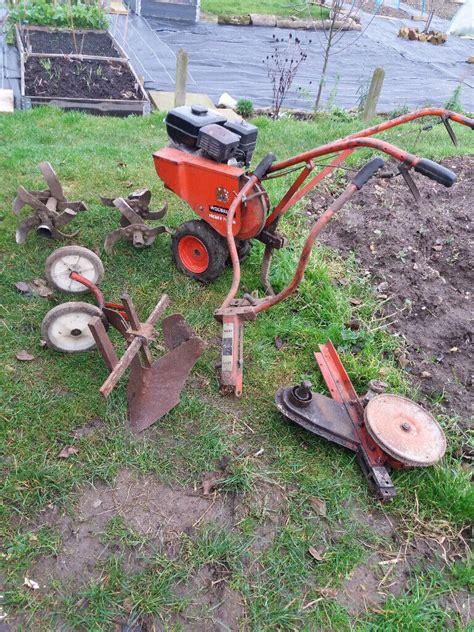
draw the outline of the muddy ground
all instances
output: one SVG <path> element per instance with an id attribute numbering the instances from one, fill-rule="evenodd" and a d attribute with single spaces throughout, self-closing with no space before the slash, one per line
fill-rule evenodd
<path id="1" fill-rule="evenodd" d="M 135 78 L 128 68 L 122 64 L 106 61 L 83 61 L 67 58 L 29 58 L 25 64 L 25 91 L 28 96 L 99 99 L 139 100 L 140 96 L 139 88 Z"/>
<path id="2" fill-rule="evenodd" d="M 205 496 L 200 485 L 185 489 L 166 485 L 153 475 L 142 476 L 130 470 L 122 469 L 113 486 L 100 483 L 79 489 L 77 506 L 73 517 L 61 512 L 53 504 L 40 514 L 37 526 L 50 526 L 61 535 L 61 545 L 57 554 L 38 559 L 28 571 L 28 576 L 39 582 L 41 591 L 55 594 L 59 585 L 61 594 L 77 594 L 77 608 L 88 609 L 88 600 L 78 594 L 93 582 L 107 581 L 106 560 L 119 552 L 117 545 L 109 542 L 104 537 L 111 520 L 120 519 L 125 527 L 137 534 L 135 544 L 123 547 L 125 571 L 130 575 L 147 572 L 147 566 L 158 551 L 172 562 L 186 554 L 186 539 L 194 540 L 200 529 L 208 525 L 238 533 L 238 526 L 248 514 L 265 516 L 248 548 L 242 552 L 241 561 L 246 575 L 257 584 L 267 572 L 260 561 L 288 517 L 286 494 L 290 491 L 263 484 L 254 493 L 244 496 L 214 490 Z M 434 565 L 441 569 L 457 555 L 465 553 L 446 531 L 442 531 L 434 524 L 428 533 L 425 528 L 418 533 L 411 527 L 407 530 L 401 522 L 377 509 L 368 512 L 359 508 L 353 499 L 347 507 L 359 529 L 366 529 L 378 535 L 380 546 L 371 547 L 367 560 L 353 569 L 349 576 L 339 588 L 329 590 L 322 595 L 324 599 L 335 600 L 353 616 L 380 609 L 390 596 L 398 596 L 406 591 L 415 568 L 432 569 Z M 183 581 L 177 581 L 172 590 L 176 597 L 187 602 L 184 608 L 167 622 L 189 632 L 233 632 L 250 630 L 246 613 L 246 604 L 244 596 L 230 587 L 235 571 L 224 560 L 202 565 Z M 123 607 L 124 616 L 115 619 L 116 630 L 135 630 L 142 632 L 160 632 L 166 629 L 160 617 L 150 615 L 138 620 L 129 618 L 126 610 L 133 607 L 125 600 Z M 469 593 L 460 591 L 453 595 L 453 601 L 442 605 L 459 613 L 466 624 L 470 619 Z M 341 531 L 338 523 L 321 522 L 321 538 L 330 546 L 337 546 Z M 22 616 L 10 621 L 11 631 L 22 623 Z"/>
<path id="3" fill-rule="evenodd" d="M 459 415 L 461 427 L 467 426 L 473 411 L 473 370 L 474 364 L 472 295 L 474 284 L 472 205 L 474 186 L 474 156 L 447 159 L 443 164 L 457 173 L 458 179 L 452 188 L 448 189 L 418 174 L 414 176 L 423 200 L 417 205 L 401 177 L 386 179 L 374 178 L 330 225 L 320 239 L 345 256 L 355 251 L 362 275 L 370 272 L 381 300 L 385 301 L 381 315 L 387 317 L 382 323 L 391 323 L 388 330 L 401 336 L 400 352 L 397 358 L 400 365 L 409 373 L 422 395 L 421 401 L 430 406 L 439 402 L 449 414 Z"/>

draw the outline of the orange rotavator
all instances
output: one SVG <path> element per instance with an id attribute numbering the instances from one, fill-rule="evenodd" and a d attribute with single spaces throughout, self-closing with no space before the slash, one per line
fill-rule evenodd
<path id="1" fill-rule="evenodd" d="M 252 172 L 248 167 L 256 144 L 257 128 L 245 122 L 231 122 L 199 105 L 178 107 L 167 114 L 166 123 L 171 144 L 154 154 L 155 167 L 159 176 L 166 186 L 189 204 L 201 219 L 184 222 L 176 231 L 172 241 L 173 255 L 178 268 L 193 279 L 207 283 L 217 278 L 230 258 L 233 269 L 232 286 L 215 316 L 223 325 L 221 385 L 238 396 L 242 393 L 243 369 L 243 325 L 246 320 L 255 320 L 257 314 L 283 300 L 297 288 L 304 274 L 315 239 L 334 214 L 342 208 L 385 163 L 380 157 L 373 158 L 353 178 L 344 191 L 320 216 L 311 229 L 304 245 L 295 274 L 287 287 L 275 295 L 268 280 L 269 271 L 273 250 L 284 247 L 285 239 L 278 231 L 278 223 L 283 214 L 358 149 L 364 147 L 384 153 L 398 161 L 400 173 L 415 196 L 419 195 L 410 173 L 411 169 L 447 187 L 452 186 L 456 178 L 454 173 L 433 161 L 416 156 L 373 136 L 385 130 L 425 117 L 440 117 L 454 143 L 456 138 L 449 121 L 454 121 L 474 129 L 474 119 L 444 109 L 430 108 L 404 115 L 280 162 L 269 152 Z M 261 300 L 245 293 L 241 299 L 235 299 L 240 283 L 240 262 L 249 254 L 252 238 L 265 243 L 261 277 L 267 296 Z M 268 179 L 284 176 L 293 171 L 300 173 L 278 204 L 272 204 L 262 182 Z M 331 155 L 331 162 L 322 164 L 315 159 Z"/>

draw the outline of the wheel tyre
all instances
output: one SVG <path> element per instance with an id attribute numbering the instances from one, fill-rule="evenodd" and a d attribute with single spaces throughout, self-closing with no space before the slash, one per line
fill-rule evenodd
<path id="1" fill-rule="evenodd" d="M 250 240 L 242 240 L 237 247 L 238 257 L 239 255 L 239 260 L 241 263 L 245 261 L 249 256 L 251 252 L 253 244 Z"/>
<path id="2" fill-rule="evenodd" d="M 70 272 L 75 271 L 83 276 L 96 285 L 100 284 L 104 275 L 104 270 L 103 265 L 100 259 L 95 253 L 88 249 L 80 246 L 66 246 L 56 250 L 50 254 L 45 263 L 45 275 L 49 285 L 62 292 L 85 293 L 89 289 L 77 281 L 70 280 L 69 276 Z"/>
<path id="3" fill-rule="evenodd" d="M 42 322 L 41 329 L 42 339 L 46 341 L 47 346 L 58 351 L 68 353 L 76 353 L 92 349 L 96 345 L 88 324 L 95 316 L 103 317 L 102 311 L 97 306 L 82 302 L 68 302 L 55 307 L 48 312 Z"/>
<path id="4" fill-rule="evenodd" d="M 210 283 L 218 277 L 225 269 L 228 253 L 226 240 L 222 237 L 210 226 L 204 220 L 192 220 L 181 224 L 172 237 L 172 253 L 177 268 L 186 275 L 204 284 Z"/>

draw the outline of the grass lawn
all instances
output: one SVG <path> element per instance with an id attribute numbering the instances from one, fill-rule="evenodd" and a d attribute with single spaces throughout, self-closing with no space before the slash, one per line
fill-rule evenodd
<path id="1" fill-rule="evenodd" d="M 296 16 L 300 18 L 312 17 L 320 19 L 326 18 L 329 14 L 329 10 L 321 7 L 308 5 L 304 0 L 289 1 L 287 0 L 263 0 L 259 2 L 252 0 L 202 0 L 201 5 L 202 11 L 212 14 L 219 15 L 243 15 L 251 13 L 269 14 L 285 16 Z"/>
<path id="2" fill-rule="evenodd" d="M 97 390 L 108 373 L 98 353 L 63 355 L 40 347 L 40 322 L 50 308 L 68 299 L 56 292 L 49 299 L 20 296 L 13 284 L 43 276 L 45 258 L 60 244 L 30 236 L 24 246 L 14 244 L 15 219 L 10 210 L 17 186 L 44 188 L 37 164 L 48 159 L 57 171 L 70 200 L 84 199 L 90 210 L 68 226 L 82 229 L 77 242 L 100 253 L 105 267 L 104 293 L 111 301 L 128 289 L 141 315 L 147 315 L 163 291 L 207 341 L 221 333 L 211 314 L 230 286 L 231 270 L 211 286 L 202 287 L 175 271 L 167 236 L 159 236 L 152 247 L 137 251 L 127 242 L 117 243 L 113 258 L 102 252 L 104 235 L 118 225 L 116 212 L 99 204 L 99 196 L 125 195 L 134 188 L 151 187 L 155 208 L 168 199 L 170 208 L 165 222 L 173 229 L 193 213 L 159 183 L 150 154 L 167 142 L 162 115 L 123 119 L 96 117 L 44 108 L 0 118 L 1 221 L 0 240 L 2 292 L 0 326 L 3 470 L 1 538 L 5 546 L 1 560 L 6 584 L 2 606 L 11 618 L 12 629 L 110 631 L 140 620 L 147 630 L 232 629 L 269 630 L 466 630 L 455 607 L 472 584 L 472 570 L 457 537 L 472 520 L 472 486 L 458 455 L 459 439 L 453 419 L 438 415 L 448 435 L 449 451 L 439 466 L 394 474 L 398 497 L 382 511 L 370 494 L 352 455 L 288 424 L 276 411 L 273 400 L 276 388 L 309 377 L 318 391 L 324 388 L 311 353 L 330 336 L 360 393 L 370 379 L 382 376 L 394 392 L 416 396 L 405 373 L 397 365 L 392 351 L 401 344 L 371 319 L 378 306 L 375 292 L 353 259 L 344 260 L 326 248 L 315 248 L 305 279 L 295 295 L 246 326 L 244 397 L 236 403 L 219 396 L 213 365 L 220 351 L 212 343 L 200 360 L 178 406 L 143 436 L 133 437 L 125 430 L 126 402 L 124 383 L 104 402 Z M 174 528 L 173 544 L 159 540 L 162 526 L 142 530 L 149 517 L 145 508 L 142 518 L 134 517 L 134 506 L 120 516 L 109 501 L 120 480 L 128 490 L 121 502 L 137 491 L 136 512 L 141 492 L 153 494 L 167 483 L 177 496 L 176 516 L 183 493 L 197 504 L 202 480 L 224 458 L 229 461 L 209 513 L 223 509 L 213 520 L 191 519 L 192 528 Z M 329 116 L 310 122 L 255 120 L 260 130 L 256 161 L 269 150 L 283 158 L 362 128 L 362 122 Z M 276 255 L 271 280 L 278 290 L 290 280 L 308 225 L 304 200 L 281 222 L 291 246 Z M 417 140 L 416 154 L 435 159 L 473 150 L 472 132 L 457 125 L 459 147 L 452 147 L 441 125 Z M 383 599 L 355 609 L 344 600 L 352 573 L 361 578 L 355 592 L 386 593 Z M 244 290 L 259 288 L 259 242 L 242 268 Z M 384 136 L 411 151 L 415 135 L 401 136 L 395 131 Z M 372 590 L 367 585 L 368 565 L 374 561 L 381 574 Z M 285 179 L 269 182 L 275 201 L 283 194 Z M 35 355 L 34 362 L 18 362 L 14 354 L 24 348 Z M 80 451 L 66 460 L 58 458 L 59 451 L 72 444 Z M 314 497 L 326 502 L 326 517 L 314 510 Z M 345 326 L 354 316 L 363 324 L 357 333 Z M 215 592 L 211 601 L 195 595 L 204 587 Z M 23 586 L 25 576 L 40 583 L 39 591 Z M 308 554 L 309 546 L 320 551 L 320 562 Z M 273 341 L 278 334 L 286 345 L 279 351 Z M 97 551 L 87 569 L 80 560 Z M 349 350 L 355 341 L 362 351 L 355 357 Z M 229 610 L 231 601 L 238 611 L 233 624 Z M 53 562 L 69 559 L 72 571 Z M 202 615 L 214 623 L 198 627 Z M 205 614 L 193 609 L 197 598 Z M 365 150 L 358 153 L 358 161 L 371 154 Z M 443 549 L 460 553 L 443 557 Z M 397 577 L 402 589 L 392 588 Z"/>

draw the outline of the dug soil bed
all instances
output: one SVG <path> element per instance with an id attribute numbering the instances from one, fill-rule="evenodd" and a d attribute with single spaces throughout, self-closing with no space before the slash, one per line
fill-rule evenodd
<path id="1" fill-rule="evenodd" d="M 129 100 L 138 100 L 142 98 L 135 77 L 124 64 L 107 61 L 98 61 L 92 60 L 82 61 L 66 58 L 46 58 L 29 58 L 25 63 L 25 92 L 27 96 L 96 99 Z"/>
<path id="2" fill-rule="evenodd" d="M 80 32 L 76 33 L 74 38 L 71 32 L 32 30 L 23 32 L 23 44 L 26 48 L 29 44 L 32 53 L 61 54 L 78 54 L 91 56 L 110 57 L 121 57 L 122 55 L 116 50 L 110 37 L 107 33 Z"/>
<path id="3" fill-rule="evenodd" d="M 472 293 L 474 285 L 474 262 L 472 242 L 472 194 L 474 187 L 474 155 L 447 159 L 442 163 L 457 174 L 458 180 L 450 190 L 419 175 L 414 176 L 422 196 L 421 204 L 417 205 L 401 177 L 386 179 L 372 179 L 321 236 L 321 240 L 346 256 L 355 251 L 362 273 L 367 270 L 372 276 L 384 305 L 385 321 L 393 333 L 398 333 L 406 341 L 397 357 L 400 364 L 413 378 L 422 395 L 421 399 L 429 406 L 438 401 L 449 414 L 459 414 L 461 427 L 467 426 L 473 411 L 472 391 L 474 356 L 472 343 L 473 331 Z"/>

